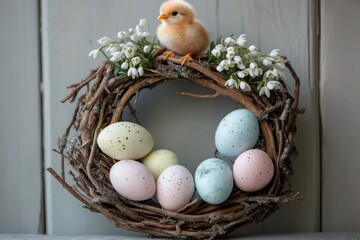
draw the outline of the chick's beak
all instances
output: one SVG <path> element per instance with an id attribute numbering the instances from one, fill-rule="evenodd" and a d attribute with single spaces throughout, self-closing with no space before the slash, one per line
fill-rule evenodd
<path id="1" fill-rule="evenodd" d="M 157 19 L 160 20 L 165 20 L 169 18 L 167 14 L 165 12 L 161 12 L 161 13 L 158 17 Z"/>

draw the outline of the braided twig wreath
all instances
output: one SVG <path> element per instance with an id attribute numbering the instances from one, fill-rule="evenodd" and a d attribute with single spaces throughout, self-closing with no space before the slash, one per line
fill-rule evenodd
<path id="1" fill-rule="evenodd" d="M 114 226 L 131 231 L 147 233 L 152 236 L 161 237 L 191 238 L 196 239 L 213 238 L 250 223 L 261 221 L 277 209 L 279 203 L 285 203 L 298 199 L 298 194 L 294 192 L 289 178 L 293 171 L 291 164 L 295 150 L 293 139 L 296 131 L 295 123 L 298 112 L 300 81 L 288 60 L 284 63 L 295 81 L 294 92 L 292 96 L 283 80 L 279 80 L 283 87 L 283 91 L 278 91 L 269 98 L 259 95 L 256 90 L 247 93 L 224 86 L 222 75 L 215 70 L 215 66 L 204 59 L 200 59 L 189 62 L 182 67 L 180 58 L 172 57 L 164 61 L 160 55 L 164 49 L 160 49 L 153 54 L 154 68 L 145 70 L 145 75 L 134 80 L 129 77 L 114 81 L 114 65 L 109 62 L 103 62 L 97 69 L 93 70 L 85 80 L 69 86 L 72 90 L 62 101 L 75 100 L 78 93 L 82 88 L 86 88 L 86 93 L 77 98 L 75 111 L 62 139 L 60 139 L 58 152 L 61 156 L 61 172 L 60 176 L 51 168 L 47 169 L 70 193 L 84 204 L 87 209 L 103 214 Z M 124 108 L 129 107 L 132 112 L 136 112 L 136 104 L 140 91 L 145 88 L 151 88 L 174 79 L 179 79 L 191 82 L 214 91 L 214 95 L 208 96 L 192 95 L 196 97 L 214 97 L 220 95 L 227 97 L 249 110 L 258 118 L 261 130 L 260 139 L 263 146 L 256 146 L 264 149 L 274 162 L 275 170 L 275 175 L 268 187 L 255 193 L 244 193 L 235 187 L 231 195 L 227 201 L 219 205 L 211 205 L 199 199 L 195 199 L 179 211 L 173 212 L 162 209 L 160 205 L 150 200 L 139 202 L 132 201 L 122 197 L 113 189 L 109 180 L 109 171 L 115 161 L 99 151 L 96 142 L 100 129 L 110 124 L 121 120 Z M 64 165 L 65 160 L 69 162 L 73 169 L 69 172 L 75 182 L 71 187 L 65 180 Z M 77 139 L 81 146 L 74 146 L 74 139 L 70 138 L 71 129 L 75 130 Z M 257 86 L 250 85 L 253 90 Z"/>

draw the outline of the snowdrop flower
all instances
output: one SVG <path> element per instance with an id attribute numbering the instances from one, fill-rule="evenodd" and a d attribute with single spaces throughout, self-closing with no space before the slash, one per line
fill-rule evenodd
<path id="1" fill-rule="evenodd" d="M 225 83 L 225 87 L 226 86 L 230 88 L 234 88 L 238 89 L 239 87 L 238 83 L 232 78 L 228 79 Z"/>
<path id="2" fill-rule="evenodd" d="M 228 47 L 227 49 L 227 53 L 226 58 L 231 59 L 235 56 L 236 52 L 235 54 L 235 48 L 233 47 Z"/>
<path id="3" fill-rule="evenodd" d="M 135 42 L 137 42 L 141 39 L 141 35 L 140 35 L 136 33 L 135 33 L 131 35 L 130 39 Z"/>
<path id="4" fill-rule="evenodd" d="M 241 62 L 242 62 L 242 58 L 240 56 L 236 55 L 235 57 L 234 55 L 234 62 L 237 64 Z"/>
<path id="5" fill-rule="evenodd" d="M 264 75 L 265 78 L 268 79 L 278 79 L 279 75 L 279 71 L 275 68 L 274 69 L 270 70 L 272 69 L 267 70 Z"/>
<path id="6" fill-rule="evenodd" d="M 240 86 L 240 89 L 246 92 L 247 92 L 251 91 L 251 87 L 250 86 L 248 83 L 244 81 L 240 81 L 239 88 Z"/>
<path id="7" fill-rule="evenodd" d="M 214 48 L 217 49 L 222 52 L 226 51 L 226 47 L 220 44 L 219 44 Z"/>
<path id="8" fill-rule="evenodd" d="M 146 19 L 142 19 L 139 21 L 139 25 L 142 26 L 148 26 L 148 20 Z"/>
<path id="9" fill-rule="evenodd" d="M 227 37 L 226 39 L 225 37 L 224 43 L 227 45 L 234 45 L 235 44 L 235 40 L 231 37 Z"/>
<path id="10" fill-rule="evenodd" d="M 250 63 L 250 68 L 253 69 L 255 69 L 257 66 L 257 64 L 253 62 Z"/>
<path id="11" fill-rule="evenodd" d="M 126 57 L 130 59 L 134 57 L 135 55 L 136 49 L 133 47 L 129 46 L 124 48 Z"/>
<path id="12" fill-rule="evenodd" d="M 139 76 L 143 76 L 144 75 L 144 71 L 143 67 L 140 66 L 137 71 L 138 71 Z"/>
<path id="13" fill-rule="evenodd" d="M 132 63 L 135 67 L 137 65 L 141 62 L 141 58 L 137 56 L 138 57 L 135 57 L 131 59 Z"/>
<path id="14" fill-rule="evenodd" d="M 247 72 L 245 71 L 238 71 L 237 74 L 238 77 L 242 79 L 246 77 L 247 76 Z"/>
<path id="15" fill-rule="evenodd" d="M 111 56 L 110 61 L 115 62 L 119 61 L 121 59 L 122 55 L 122 53 L 118 51 L 119 52 L 110 53 L 112 54 L 112 58 Z"/>
<path id="16" fill-rule="evenodd" d="M 109 45 L 112 40 L 108 37 L 103 37 L 101 38 L 97 41 L 99 45 L 100 44 L 102 46 L 104 46 Z"/>
<path id="17" fill-rule="evenodd" d="M 234 57 L 234 53 L 227 53 L 226 58 L 230 60 Z"/>
<path id="18" fill-rule="evenodd" d="M 266 85 L 264 86 L 260 89 L 259 94 L 261 96 L 265 95 L 269 98 L 271 94 L 269 89 Z"/>
<path id="19" fill-rule="evenodd" d="M 216 67 L 216 68 L 218 72 L 222 72 L 224 69 L 220 64 Z"/>
<path id="20" fill-rule="evenodd" d="M 132 67 L 130 68 L 129 69 L 127 73 L 127 74 L 130 78 L 131 75 L 132 79 L 136 79 L 134 78 L 138 77 L 138 72 L 136 68 Z"/>
<path id="21" fill-rule="evenodd" d="M 246 34 L 242 34 L 242 36 L 241 34 L 237 40 L 236 39 L 236 44 L 241 47 L 244 47 L 245 46 L 247 42 L 246 38 Z"/>
<path id="22" fill-rule="evenodd" d="M 256 46 L 255 45 L 251 45 L 248 49 L 250 50 L 248 51 L 252 51 L 251 52 L 256 50 Z"/>
<path id="23" fill-rule="evenodd" d="M 229 62 L 225 60 L 222 60 L 219 65 L 221 66 L 223 70 L 229 70 L 229 66 L 230 68 L 229 63 Z"/>
<path id="24" fill-rule="evenodd" d="M 270 58 L 266 57 L 263 59 L 263 64 L 264 66 L 268 66 L 272 64 L 272 60 Z"/>
<path id="25" fill-rule="evenodd" d="M 281 60 L 277 60 L 275 64 L 278 68 L 284 69 L 285 67 L 285 65 L 282 58 Z"/>
<path id="26" fill-rule="evenodd" d="M 100 51 L 99 49 L 94 49 L 96 50 L 93 50 L 89 53 L 89 57 L 93 57 L 93 59 L 97 59 L 99 55 Z"/>
<path id="27" fill-rule="evenodd" d="M 149 38 L 151 35 L 151 33 L 149 32 L 143 32 L 142 35 L 142 37 Z"/>
<path id="28" fill-rule="evenodd" d="M 256 63 L 252 62 L 250 63 L 250 67 L 246 69 L 249 75 L 253 78 L 258 77 L 256 76 L 262 75 L 263 72 L 261 68 L 258 68 Z"/>
<path id="29" fill-rule="evenodd" d="M 258 51 L 255 45 L 252 45 L 248 48 L 250 52 L 249 55 L 252 57 L 256 57 L 258 55 Z"/>
<path id="30" fill-rule="evenodd" d="M 122 40 L 128 39 L 130 36 L 129 34 L 124 31 L 120 31 L 122 32 L 118 32 L 117 37 Z"/>
<path id="31" fill-rule="evenodd" d="M 121 69 L 125 69 L 124 70 L 128 69 L 129 65 L 127 61 L 126 61 L 122 63 L 121 68 Z"/>
<path id="32" fill-rule="evenodd" d="M 143 49 L 144 53 L 149 53 L 151 49 L 149 45 L 146 45 L 146 47 L 145 45 Z"/>
<path id="33" fill-rule="evenodd" d="M 106 49 L 106 51 L 111 53 L 115 52 L 120 51 L 120 47 L 119 44 L 117 44 L 111 43 Z"/>
<path id="34" fill-rule="evenodd" d="M 136 33 L 139 35 L 143 34 L 142 33 L 140 25 L 137 25 L 135 28 Z"/>
<path id="35" fill-rule="evenodd" d="M 273 89 L 279 90 L 281 87 L 281 85 L 279 81 L 268 81 L 266 85 L 269 90 L 275 90 Z"/>
<path id="36" fill-rule="evenodd" d="M 129 28 L 128 31 L 130 34 L 134 34 L 135 32 L 136 31 L 132 28 Z"/>
<path id="37" fill-rule="evenodd" d="M 278 57 L 279 51 L 281 50 L 277 49 L 275 49 L 271 51 L 269 55 L 270 57 L 274 58 Z"/>
<path id="38" fill-rule="evenodd" d="M 221 54 L 221 51 L 219 49 L 215 48 L 211 51 L 211 53 L 214 57 L 219 58 Z"/>

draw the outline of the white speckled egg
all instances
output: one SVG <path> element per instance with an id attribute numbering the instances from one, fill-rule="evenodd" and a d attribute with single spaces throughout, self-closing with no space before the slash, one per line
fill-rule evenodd
<path id="1" fill-rule="evenodd" d="M 188 169 L 183 166 L 179 165 L 173 165 L 164 170 L 160 175 L 157 181 L 157 188 L 156 192 L 158 201 L 163 208 L 171 211 L 175 211 L 180 209 L 190 202 L 194 193 L 194 181 L 192 176 Z"/>
<path id="2" fill-rule="evenodd" d="M 153 149 L 154 142 L 153 138 L 149 131 L 143 127 L 135 123 L 122 121 L 122 122 L 113 123 L 102 130 L 99 134 L 97 139 L 97 143 L 100 149 L 108 156 L 118 160 L 129 159 L 139 159 L 143 157 L 149 153 Z"/>
<path id="3" fill-rule="evenodd" d="M 257 191 L 265 187 L 271 180 L 274 174 L 274 167 L 273 162 L 270 157 L 267 153 L 261 150 L 257 149 L 251 149 L 241 154 L 236 160 L 233 167 L 233 173 L 235 182 L 238 188 L 246 192 L 252 192 Z"/>
<path id="4" fill-rule="evenodd" d="M 169 150 L 164 149 L 160 149 L 152 152 L 145 156 L 143 160 L 143 164 L 148 168 L 153 175 L 156 180 L 157 180 L 160 174 L 167 168 L 173 165 L 178 165 L 179 161 L 175 153 Z"/>
<path id="5" fill-rule="evenodd" d="M 254 147 L 255 146 L 259 136 L 259 124 L 256 117 L 252 113 L 252 112 L 246 109 L 239 109 L 230 113 L 223 118 L 219 124 L 216 131 L 215 136 L 215 144 L 217 149 L 222 155 L 230 157 L 237 157 L 243 152 Z"/>
<path id="6" fill-rule="evenodd" d="M 232 191 L 233 187 L 233 180 L 232 171 L 229 165 L 225 161 L 215 158 L 211 158 L 202 162 L 197 168 L 195 174 L 195 183 L 196 189 L 201 198 L 206 202 L 210 204 L 219 204 L 225 201 L 230 195 Z"/>
<path id="7" fill-rule="evenodd" d="M 155 181 L 152 175 L 148 169 L 144 165 L 139 162 L 132 160 L 122 160 L 113 165 L 110 170 L 110 181 L 115 190 L 122 196 L 131 200 L 137 201 L 141 201 L 146 200 L 152 197 L 155 193 Z"/>

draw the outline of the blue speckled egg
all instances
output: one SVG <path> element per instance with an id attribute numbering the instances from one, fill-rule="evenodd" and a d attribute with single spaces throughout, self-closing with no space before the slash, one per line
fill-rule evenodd
<path id="1" fill-rule="evenodd" d="M 251 149 L 255 146 L 259 136 L 259 124 L 257 119 L 252 112 L 246 109 L 239 109 L 230 113 L 223 118 L 219 124 L 216 131 L 215 136 L 215 144 L 218 151 L 223 155 L 229 157 L 237 157 L 243 152 L 247 150 Z"/>
<path id="2" fill-rule="evenodd" d="M 225 201 L 230 195 L 232 191 L 233 187 L 233 178 L 232 171 L 230 167 L 227 163 L 222 160 L 215 158 L 209 158 L 201 163 L 197 168 L 195 174 L 195 183 L 196 189 L 200 197 L 206 202 L 210 204 L 219 204 Z"/>

